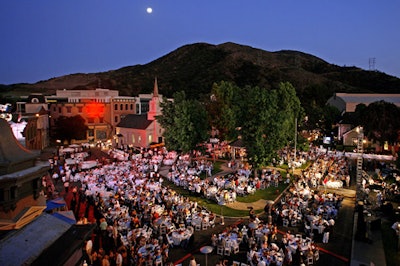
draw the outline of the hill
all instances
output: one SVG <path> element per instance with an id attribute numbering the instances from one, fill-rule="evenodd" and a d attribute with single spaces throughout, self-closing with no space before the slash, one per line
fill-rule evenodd
<path id="1" fill-rule="evenodd" d="M 92 89 L 98 87 L 120 90 L 120 95 L 136 96 L 140 93 L 150 93 L 153 86 L 154 77 L 157 77 L 160 88 L 160 93 L 170 98 L 175 91 L 184 90 L 189 97 L 200 97 L 210 92 L 213 83 L 221 80 L 234 82 L 240 86 L 259 86 L 268 89 L 283 81 L 290 81 L 295 87 L 303 105 L 323 105 L 334 92 L 365 92 L 388 93 L 400 93 L 400 79 L 377 71 L 368 71 L 355 67 L 343 67 L 332 64 L 312 55 L 296 51 L 285 50 L 274 52 L 267 51 L 233 43 L 225 43 L 218 45 L 213 45 L 205 43 L 197 43 L 183 46 L 168 54 L 147 64 L 130 66 L 105 72 L 85 74 L 80 73 L 63 76 L 31 84 L 17 84 L 0 87 L 0 93 L 10 92 L 15 95 L 22 94 L 26 95 L 26 92 L 40 92 L 46 94 L 52 94 L 57 89 Z"/>

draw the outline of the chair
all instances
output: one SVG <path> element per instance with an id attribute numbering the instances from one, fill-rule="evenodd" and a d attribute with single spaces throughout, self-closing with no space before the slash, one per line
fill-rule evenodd
<path id="1" fill-rule="evenodd" d="M 209 227 L 210 226 L 209 223 L 203 222 L 202 223 L 202 227 L 201 225 L 202 229 L 203 230 L 207 230 Z"/>
<path id="2" fill-rule="evenodd" d="M 289 223 L 288 219 L 283 219 L 283 225 L 284 227 L 288 227 Z"/>
<path id="3" fill-rule="evenodd" d="M 213 219 L 209 221 L 210 227 L 214 228 L 215 226 L 216 217 L 215 215 Z"/>
<path id="4" fill-rule="evenodd" d="M 200 231 L 201 229 L 201 224 L 197 224 L 193 225 L 195 226 L 195 231 Z"/>
<path id="5" fill-rule="evenodd" d="M 308 256 L 307 259 L 307 265 L 313 265 L 314 260 L 313 256 Z"/>
<path id="6" fill-rule="evenodd" d="M 233 249 L 233 253 L 235 254 L 239 253 L 239 246 L 238 245 L 234 245 L 232 249 Z"/>
<path id="7" fill-rule="evenodd" d="M 154 263 L 154 266 L 163 266 L 163 262 L 162 257 L 161 258 L 157 258 Z"/>
<path id="8" fill-rule="evenodd" d="M 217 254 L 223 256 L 224 254 L 224 247 L 220 245 L 218 246 L 217 247 Z"/>
<path id="9" fill-rule="evenodd" d="M 169 235 L 166 235 L 167 240 L 169 245 L 171 248 L 174 247 L 174 243 L 172 239 Z"/>
<path id="10" fill-rule="evenodd" d="M 297 234 L 294 236 L 300 240 L 302 239 L 302 235 L 301 234 Z"/>
<path id="11" fill-rule="evenodd" d="M 250 265 L 242 262 L 240 265 L 241 266 L 250 266 Z"/>
<path id="12" fill-rule="evenodd" d="M 319 260 L 319 251 L 317 248 L 314 252 L 314 260 L 317 261 Z"/>
<path id="13" fill-rule="evenodd" d="M 236 261 L 233 261 L 232 264 L 232 266 L 240 266 L 240 262 Z"/>
<path id="14" fill-rule="evenodd" d="M 297 227 L 297 220 L 295 219 L 294 218 L 291 222 L 291 226 L 295 227 L 296 225 Z"/>
<path id="15" fill-rule="evenodd" d="M 161 235 L 166 234 L 167 230 L 166 226 L 162 224 L 161 226 L 160 224 L 160 233 Z"/>
<path id="16" fill-rule="evenodd" d="M 231 247 L 225 247 L 224 250 L 224 255 L 226 256 L 230 256 L 231 254 Z"/>

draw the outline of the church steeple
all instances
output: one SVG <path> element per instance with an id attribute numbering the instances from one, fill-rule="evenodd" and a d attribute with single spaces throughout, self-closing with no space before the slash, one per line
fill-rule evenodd
<path id="1" fill-rule="evenodd" d="M 155 77 L 153 92 L 153 97 L 157 97 L 158 99 L 159 95 L 158 92 L 158 88 L 157 77 Z"/>
<path id="2" fill-rule="evenodd" d="M 152 98 L 149 103 L 149 110 L 147 114 L 148 120 L 153 120 L 157 119 L 155 117 L 161 114 L 160 101 L 160 96 L 158 92 L 158 87 L 157 78 L 155 78 Z"/>

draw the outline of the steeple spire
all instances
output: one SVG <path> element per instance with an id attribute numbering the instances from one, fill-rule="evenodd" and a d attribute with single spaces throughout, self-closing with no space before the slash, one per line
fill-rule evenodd
<path id="1" fill-rule="evenodd" d="M 156 78 L 155 76 L 154 86 L 153 93 L 153 97 L 159 97 L 158 90 L 157 76 Z"/>

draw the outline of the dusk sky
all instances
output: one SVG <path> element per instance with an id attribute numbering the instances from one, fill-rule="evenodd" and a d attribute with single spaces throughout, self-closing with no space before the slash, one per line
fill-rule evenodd
<path id="1" fill-rule="evenodd" d="M 368 70 L 370 58 L 375 58 L 375 69 L 400 78 L 400 1 L 396 0 L 235 0 L 60 0 L 1 0 L 0 8 L 0 84 L 31 83 L 68 74 L 101 72 L 138 64 L 146 64 L 184 45 L 200 42 L 215 44 L 231 42 L 250 46 L 268 51 L 295 50 L 311 54 L 336 65 L 356 66 Z M 148 7 L 153 9 L 152 13 L 145 12 Z"/>

